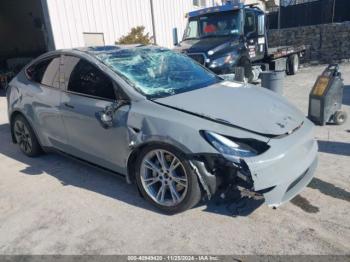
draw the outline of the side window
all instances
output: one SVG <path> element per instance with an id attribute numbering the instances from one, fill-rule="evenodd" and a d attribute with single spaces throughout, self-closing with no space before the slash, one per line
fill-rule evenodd
<path id="1" fill-rule="evenodd" d="M 57 58 L 52 59 L 50 63 L 48 65 L 43 75 L 41 82 L 41 84 L 54 87 L 57 88 L 59 88 L 59 73 L 60 61 L 60 57 L 55 57 Z"/>
<path id="2" fill-rule="evenodd" d="M 41 61 L 38 63 L 29 67 L 26 72 L 28 76 L 32 81 L 43 84 L 44 85 L 52 87 L 59 88 L 59 71 L 60 57 L 54 57 L 56 58 L 52 58 Z"/>
<path id="3" fill-rule="evenodd" d="M 113 100 L 115 99 L 115 95 L 112 81 L 103 73 L 98 69 L 90 63 L 83 59 L 79 59 L 74 57 L 65 57 L 64 65 L 70 67 L 70 70 L 65 70 L 66 72 L 69 71 L 71 72 L 68 79 L 68 83 L 67 90 L 78 93 L 101 98 L 106 99 Z M 74 68 L 72 65 L 73 62 Z"/>
<path id="4" fill-rule="evenodd" d="M 196 21 L 190 21 L 188 25 L 186 34 L 186 38 L 193 38 L 198 37 L 198 22 Z"/>
<path id="5" fill-rule="evenodd" d="M 256 29 L 255 13 L 250 11 L 247 11 L 245 15 L 245 24 L 244 28 L 245 34 L 250 33 L 256 32 L 257 28 Z"/>

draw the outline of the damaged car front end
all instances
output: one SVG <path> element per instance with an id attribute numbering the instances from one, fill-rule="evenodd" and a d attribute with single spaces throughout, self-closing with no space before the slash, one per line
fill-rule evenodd
<path id="1" fill-rule="evenodd" d="M 146 147 L 155 143 L 162 143 L 173 146 L 184 153 L 204 192 L 209 198 L 231 185 L 238 186 L 264 196 L 267 205 L 277 206 L 289 200 L 299 193 L 311 180 L 317 164 L 317 144 L 313 137 L 313 124 L 297 109 L 284 98 L 267 90 L 247 84 L 224 81 L 205 69 L 198 74 L 198 65 L 175 53 L 167 50 L 147 49 L 147 54 L 142 48 L 134 54 L 125 54 L 125 56 L 116 56 L 119 64 L 109 65 L 130 80 L 138 92 L 148 99 L 132 103 L 128 121 L 129 130 L 133 130 L 130 135 L 130 142 L 132 146 L 128 163 L 133 163 L 132 158 L 140 152 L 139 148 Z M 145 62 L 149 62 L 144 73 L 135 74 L 135 69 Z M 129 168 L 127 176 L 134 180 L 138 173 Z M 103 61 L 108 64 L 109 54 L 103 54 Z M 141 56 L 139 61 L 134 57 Z M 181 64 L 178 60 L 185 62 Z"/>
<path id="2" fill-rule="evenodd" d="M 206 138 L 210 144 L 214 146 L 221 154 L 198 154 L 194 156 L 193 164 L 195 165 L 198 175 L 202 176 L 209 189 L 209 196 L 215 195 L 221 187 L 221 192 L 227 192 L 228 187 L 231 186 L 247 190 L 255 194 L 263 196 L 266 204 L 272 207 L 276 207 L 290 200 L 295 196 L 311 181 L 317 165 L 317 144 L 313 137 L 312 124 L 308 122 L 294 132 L 282 137 L 277 137 L 271 138 L 265 143 L 252 139 L 248 139 L 248 142 L 262 145 L 260 151 L 252 149 L 237 156 L 232 150 L 224 152 L 223 147 L 229 147 L 240 152 L 238 143 L 233 141 L 243 141 L 247 139 L 234 139 L 218 135 L 221 137 L 219 141 L 213 143 L 212 138 Z M 249 147 L 248 143 L 243 145 L 244 148 Z"/>
<path id="3" fill-rule="evenodd" d="M 176 110 L 197 116 L 208 121 L 207 126 L 198 126 L 200 137 L 218 153 L 196 152 L 193 162 L 199 175 L 204 176 L 203 180 L 207 179 L 211 195 L 215 194 L 218 188 L 234 184 L 264 196 L 266 204 L 275 207 L 291 199 L 301 191 L 312 179 L 317 163 L 317 144 L 313 135 L 313 124 L 298 110 L 282 97 L 266 90 L 254 86 L 230 82 L 223 82 L 203 90 L 199 90 L 177 96 L 160 99 L 157 102 Z M 213 128 L 213 123 L 221 125 L 217 128 Z"/>

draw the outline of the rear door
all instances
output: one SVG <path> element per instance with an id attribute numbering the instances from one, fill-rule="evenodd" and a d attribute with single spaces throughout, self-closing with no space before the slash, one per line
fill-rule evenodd
<path id="1" fill-rule="evenodd" d="M 107 75 L 94 65 L 85 59 L 73 56 L 63 56 L 63 70 L 65 78 L 66 91 L 63 93 L 61 101 L 61 109 L 63 121 L 67 131 L 69 139 L 69 148 L 68 153 L 87 161 L 112 170 L 123 173 L 125 166 L 125 159 L 122 158 L 124 152 L 128 149 L 126 121 L 128 112 L 128 106 L 119 109 L 114 115 L 114 123 L 112 127 L 108 128 L 103 127 L 99 119 L 99 113 L 103 111 L 107 106 L 111 106 L 116 99 L 116 84 Z"/>
<path id="2" fill-rule="evenodd" d="M 62 92 L 60 82 L 60 70 L 61 56 L 57 55 L 39 61 L 26 69 L 26 75 L 32 83 L 31 87 L 33 88 L 32 93 L 27 95 L 26 99 L 30 99 L 30 95 L 34 94 L 35 99 L 31 102 L 34 112 L 33 116 L 38 118 L 34 120 L 41 126 L 38 130 L 41 134 L 40 139 L 45 139 L 44 145 L 53 146 L 59 149 L 64 150 L 67 140 L 67 138 L 60 112 L 60 103 Z"/>

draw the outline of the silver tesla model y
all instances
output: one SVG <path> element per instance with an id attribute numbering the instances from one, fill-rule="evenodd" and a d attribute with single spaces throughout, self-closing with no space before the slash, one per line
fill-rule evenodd
<path id="1" fill-rule="evenodd" d="M 247 189 L 264 196 L 265 203 L 271 206 L 277 206 L 289 200 L 299 193 L 312 179 L 317 163 L 317 145 L 313 136 L 313 124 L 297 109 L 281 96 L 264 89 L 247 84 L 225 81 L 184 55 L 162 48 L 151 46 L 106 46 L 100 47 L 55 51 L 44 54 L 30 63 L 10 82 L 7 92 L 8 110 L 13 142 L 17 143 L 22 152 L 30 157 L 54 150 L 125 176 L 128 183 L 135 183 L 144 197 L 163 212 L 170 213 L 181 212 L 194 206 L 203 198 L 210 198 L 222 188 L 230 184 L 242 185 Z"/>

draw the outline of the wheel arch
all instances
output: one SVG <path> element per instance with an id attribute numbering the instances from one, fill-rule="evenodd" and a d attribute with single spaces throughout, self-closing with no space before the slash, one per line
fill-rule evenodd
<path id="1" fill-rule="evenodd" d="M 198 163 L 200 166 L 200 162 L 192 158 L 194 155 L 192 153 L 187 147 L 177 142 L 169 141 L 148 141 L 141 144 L 134 148 L 130 154 L 127 161 L 127 173 L 126 178 L 128 183 L 136 183 L 135 172 L 135 166 L 134 164 L 140 151 L 149 146 L 154 145 L 163 145 L 170 146 L 179 151 L 183 153 L 186 159 L 189 160 L 191 167 L 193 170 L 199 181 L 199 186 L 202 192 L 206 192 L 205 193 L 210 200 L 212 194 L 217 190 L 213 188 L 216 187 L 216 176 L 212 175 L 207 172 L 202 172 L 206 169 L 198 169 Z M 208 175 L 210 175 L 211 179 L 208 179 Z"/>
<path id="2" fill-rule="evenodd" d="M 13 126 L 15 118 L 19 115 L 23 116 L 27 121 L 28 121 L 24 114 L 19 110 L 14 110 L 11 114 L 9 118 L 10 126 L 11 135 L 12 141 L 13 143 L 17 143 L 14 133 Z"/>
<path id="3" fill-rule="evenodd" d="M 20 115 L 28 122 L 36 137 L 41 148 L 43 148 L 40 139 L 36 130 L 30 120 L 21 110 L 17 109 L 16 109 L 12 111 L 9 118 L 10 124 L 10 128 L 11 136 L 13 143 L 17 143 L 14 133 L 13 126 L 14 121 L 17 116 Z"/>

